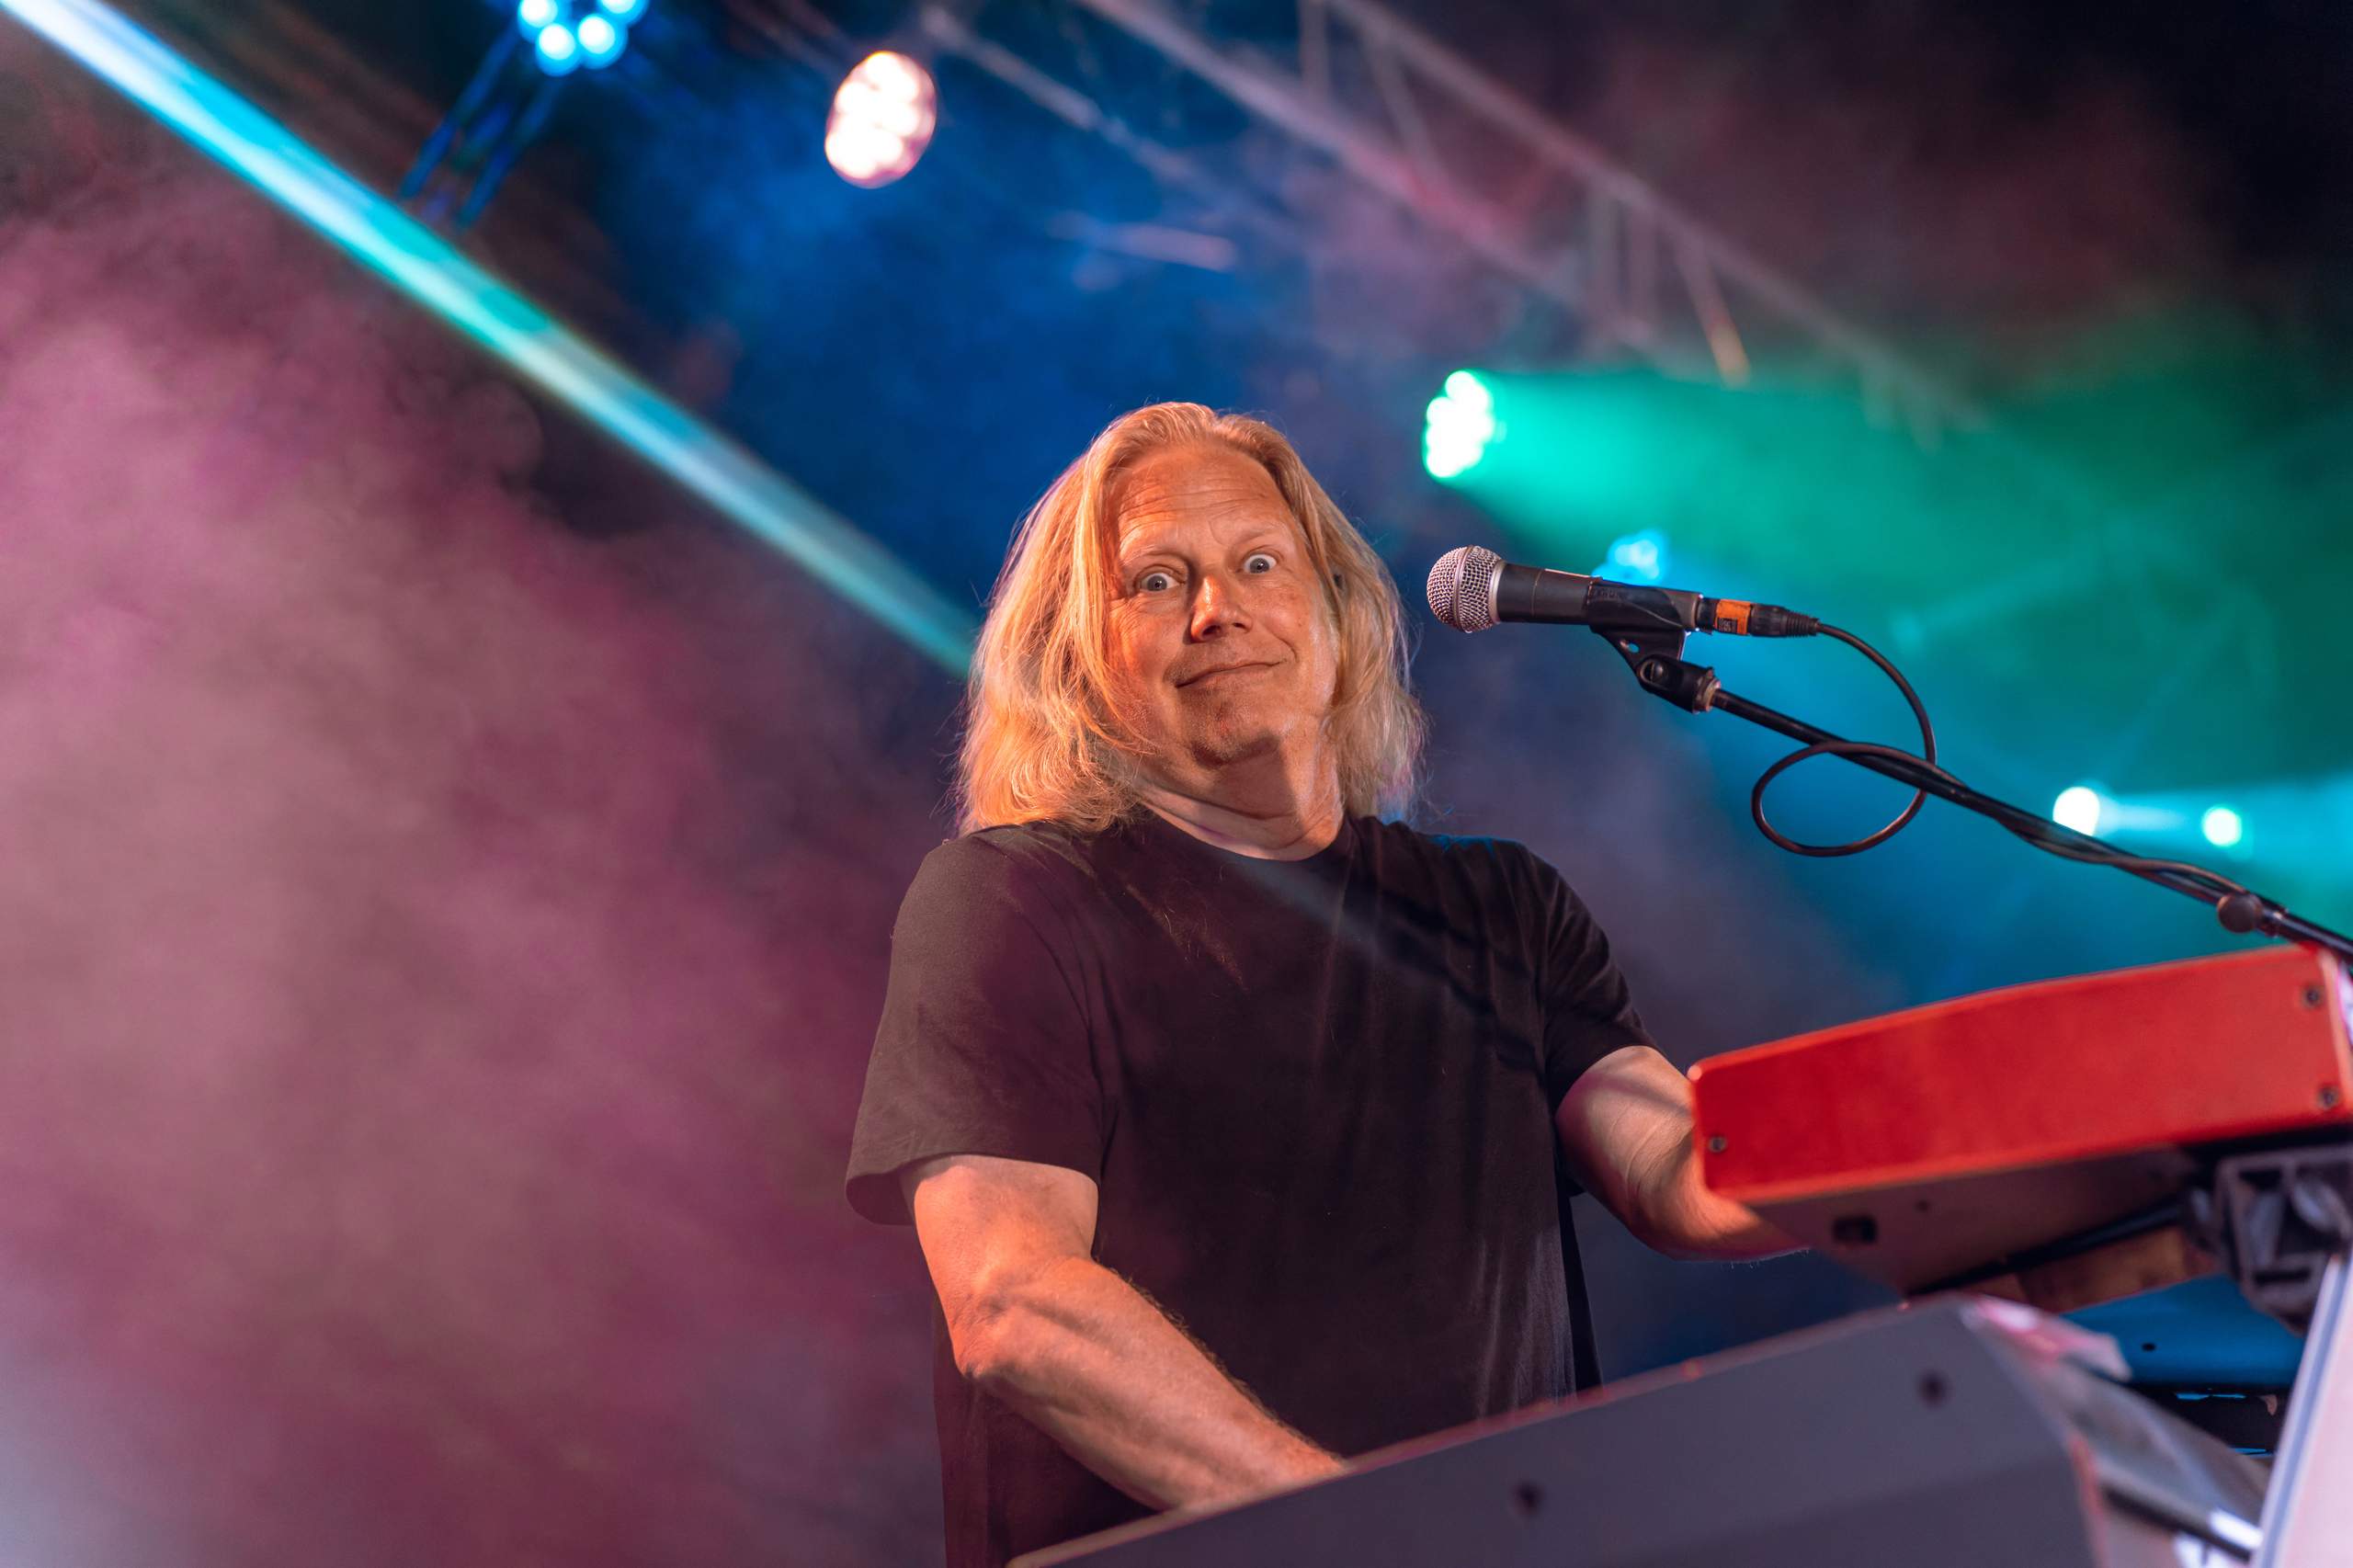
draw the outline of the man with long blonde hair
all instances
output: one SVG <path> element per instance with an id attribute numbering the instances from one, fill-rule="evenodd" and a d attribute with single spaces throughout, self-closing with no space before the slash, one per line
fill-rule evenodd
<path id="1" fill-rule="evenodd" d="M 914 1225 L 939 1301 L 937 1392 L 950 1568 L 975 1568 L 1168 1506 L 1216 1504 L 1331 1475 L 1352 1455 L 1568 1392 L 1594 1377 L 1562 1183 L 1579 1181 L 1651 1244 L 1680 1256 L 1757 1256 L 1790 1244 L 1696 1180 L 1687 1082 L 1648 1041 L 1599 929 L 1555 870 L 1515 843 L 1424 835 L 1400 823 L 1416 783 L 1424 721 L 1406 687 L 1406 636 L 1394 582 L 1282 437 L 1260 422 L 1172 403 L 1116 420 L 1040 499 L 1016 537 L 975 653 L 959 783 L 961 835 L 927 857 L 899 914 L 890 983 L 849 1164 L 848 1197 L 870 1219 Z"/>

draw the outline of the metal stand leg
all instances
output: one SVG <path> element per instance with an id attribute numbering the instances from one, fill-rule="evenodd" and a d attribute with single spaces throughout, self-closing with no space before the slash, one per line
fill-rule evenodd
<path id="1" fill-rule="evenodd" d="M 2353 1568 L 2353 1304 L 2347 1252 L 2339 1251 L 2326 1264 L 2259 1523 L 2263 1538 L 2252 1568 Z"/>

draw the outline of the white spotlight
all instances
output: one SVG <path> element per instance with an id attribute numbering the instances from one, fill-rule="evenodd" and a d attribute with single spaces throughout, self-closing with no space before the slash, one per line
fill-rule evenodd
<path id="1" fill-rule="evenodd" d="M 2086 835 L 2097 835 L 2107 810 L 2107 803 L 2098 791 L 2086 785 L 2077 785 L 2062 791 L 2054 802 L 2051 815 L 2059 824 Z"/>
<path id="2" fill-rule="evenodd" d="M 937 124 L 937 88 L 925 67 L 905 55 L 883 50 L 869 56 L 850 71 L 837 89 L 827 123 L 824 146 L 828 162 L 844 179 L 868 189 L 889 184 L 910 172 L 927 147 Z"/>

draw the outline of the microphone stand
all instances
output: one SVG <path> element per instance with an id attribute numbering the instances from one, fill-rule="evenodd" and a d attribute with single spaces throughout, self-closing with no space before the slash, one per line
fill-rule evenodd
<path id="1" fill-rule="evenodd" d="M 1829 754 L 1991 819 L 2013 833 L 2037 844 L 2059 846 L 2063 858 L 2109 864 L 2213 907 L 2221 925 L 2234 933 L 2256 933 L 2315 946 L 2353 963 L 2353 938 L 2298 915 L 2272 900 L 2249 892 L 2220 897 L 2182 870 L 2135 863 L 2139 857 L 1968 787 L 1924 759 L 1892 750 Z M 1682 658 L 1688 631 L 1662 619 L 1656 625 L 1590 628 L 1620 653 L 1643 688 L 1688 712 L 1723 711 L 1805 744 L 1844 744 L 1844 738 L 1725 689 L 1711 668 Z"/>

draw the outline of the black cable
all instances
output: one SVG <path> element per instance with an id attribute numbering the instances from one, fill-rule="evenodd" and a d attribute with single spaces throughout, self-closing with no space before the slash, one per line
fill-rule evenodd
<path id="1" fill-rule="evenodd" d="M 2109 865 L 2137 873 L 2166 873 L 2200 882 L 2213 890 L 2218 897 L 2249 894 L 2248 889 L 2205 868 L 2188 862 L 2111 853 L 2096 853 L 2012 827 L 2016 835 L 2054 856 L 2085 863 Z"/>
<path id="2" fill-rule="evenodd" d="M 1794 854 L 1824 858 L 1857 854 L 1885 842 L 1915 818 L 1928 797 L 1921 789 L 1896 818 L 1869 835 L 1847 843 L 1827 846 L 1805 844 L 1784 835 L 1769 823 L 1763 807 L 1763 796 L 1772 781 L 1788 769 L 1816 756 L 1857 756 L 1873 755 L 1898 757 L 1927 767 L 1956 786 L 1960 781 L 1935 766 L 1936 742 L 1931 722 L 1915 689 L 1896 667 L 1864 641 L 1838 628 L 1823 623 L 1819 633 L 1844 642 L 1867 656 L 1895 684 L 1914 713 L 1923 737 L 1923 756 L 1874 743 L 1836 740 L 1814 744 L 1777 760 L 1757 778 L 1751 794 L 1752 819 L 1761 833 L 1776 846 Z"/>
<path id="3" fill-rule="evenodd" d="M 1970 790 L 1959 778 L 1936 764 L 1936 742 L 1930 719 L 1911 684 L 1893 664 L 1864 641 L 1838 628 L 1823 623 L 1819 632 L 1855 647 L 1891 678 L 1911 709 L 1922 733 L 1923 751 L 1919 756 L 1878 743 L 1830 740 L 1809 745 L 1775 761 L 1757 779 L 1751 792 L 1752 819 L 1762 834 L 1778 846 L 1795 854 L 1825 858 L 1856 854 L 1885 842 L 1913 820 L 1927 798 L 1927 790 L 1919 788 L 1899 816 L 1869 835 L 1845 844 L 1824 846 L 1805 844 L 1787 837 L 1769 824 L 1763 808 L 1764 794 L 1775 778 L 1815 756 L 1878 756 L 1907 763 L 1958 790 Z M 2004 824 L 2016 836 L 2054 856 L 2082 862 L 2101 864 L 2144 875 L 2167 875 L 2193 881 L 2220 902 L 2236 898 L 2261 901 L 2245 887 L 2209 869 L 2188 862 L 2120 854 L 2097 839 L 2097 848 L 2082 847 L 2040 832 Z"/>

